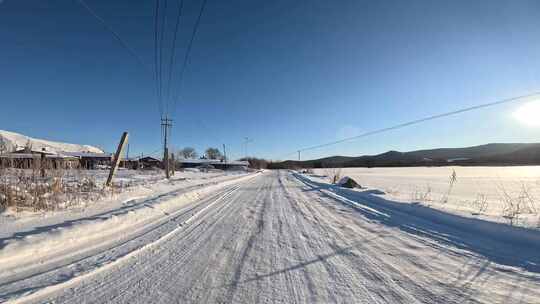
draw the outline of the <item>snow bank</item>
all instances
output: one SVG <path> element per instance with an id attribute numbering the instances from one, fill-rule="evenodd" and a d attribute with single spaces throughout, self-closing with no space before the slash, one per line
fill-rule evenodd
<path id="1" fill-rule="evenodd" d="M 399 214 L 406 214 L 421 220 L 454 228 L 461 231 L 466 231 L 471 233 L 470 237 L 480 237 L 498 240 L 511 244 L 516 244 L 520 246 L 526 246 L 540 249 L 540 231 L 526 228 L 507 225 L 507 224 L 488 221 L 476 218 L 466 217 L 440 210 L 418 204 L 406 204 L 392 201 L 378 195 L 385 193 L 375 190 L 356 190 L 337 187 L 328 183 L 322 183 L 303 175 L 295 174 L 296 177 L 307 185 L 318 189 L 329 196 L 339 200 L 353 207 L 365 210 L 387 220 L 394 216 L 399 217 Z"/>
<path id="2" fill-rule="evenodd" d="M 343 177 L 337 182 L 337 184 L 338 186 L 348 188 L 361 188 L 361 186 L 353 179 L 347 176 Z"/>

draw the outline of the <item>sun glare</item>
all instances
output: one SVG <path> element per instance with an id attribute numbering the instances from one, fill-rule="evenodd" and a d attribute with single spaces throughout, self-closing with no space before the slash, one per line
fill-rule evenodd
<path id="1" fill-rule="evenodd" d="M 523 105 L 516 110 L 513 114 L 514 117 L 522 123 L 531 126 L 540 126 L 540 101 L 533 101 L 535 102 L 530 102 Z"/>

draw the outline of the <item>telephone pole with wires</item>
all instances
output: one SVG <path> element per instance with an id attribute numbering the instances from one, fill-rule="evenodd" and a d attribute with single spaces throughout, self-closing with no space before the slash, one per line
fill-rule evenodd
<path id="1" fill-rule="evenodd" d="M 165 118 L 161 118 L 161 125 L 163 136 L 163 144 L 164 144 L 163 148 L 164 152 L 163 156 L 163 163 L 166 175 L 166 178 L 169 179 L 170 177 L 170 168 L 169 155 L 168 142 L 168 138 L 170 130 L 172 127 L 172 122 L 173 120 L 168 118 L 168 116 L 165 116 Z"/>

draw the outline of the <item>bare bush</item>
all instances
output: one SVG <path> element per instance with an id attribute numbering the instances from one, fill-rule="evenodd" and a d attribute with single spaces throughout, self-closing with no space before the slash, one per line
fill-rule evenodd
<path id="1" fill-rule="evenodd" d="M 411 193 L 411 202 L 428 203 L 432 201 L 431 195 L 432 197 L 432 189 L 430 185 L 427 185 L 425 189 L 421 190 L 417 188 Z"/>
<path id="2" fill-rule="evenodd" d="M 538 214 L 535 201 L 530 193 L 530 189 L 523 183 L 521 183 L 521 187 L 519 192 L 517 196 L 511 195 L 502 184 L 498 184 L 499 194 L 502 202 L 504 206 L 502 211 L 502 215 L 509 220 L 510 225 L 514 225 L 519 219 L 520 215 L 527 214 Z"/>
<path id="3" fill-rule="evenodd" d="M 325 171 L 325 175 L 328 176 L 332 184 L 336 184 L 341 178 L 341 173 L 342 169 L 340 168 L 326 168 Z"/>
<path id="4" fill-rule="evenodd" d="M 475 211 L 475 213 L 480 214 L 484 213 L 487 210 L 488 206 L 488 199 L 486 195 L 484 194 L 477 194 L 476 198 L 475 200 L 471 202 L 471 204 Z"/>

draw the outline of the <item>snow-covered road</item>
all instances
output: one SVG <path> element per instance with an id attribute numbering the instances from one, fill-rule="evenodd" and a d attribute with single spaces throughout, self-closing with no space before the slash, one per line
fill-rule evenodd
<path id="1" fill-rule="evenodd" d="M 366 196 L 365 201 L 352 201 L 337 194 L 330 194 L 324 186 L 287 171 L 273 171 L 227 186 L 196 202 L 187 204 L 172 214 L 164 214 L 163 221 L 123 241 L 63 264 L 10 277 L 0 275 L 0 299 L 16 302 L 96 303 L 540 303 L 540 243 L 523 246 L 479 236 L 473 233 L 377 204 Z"/>

